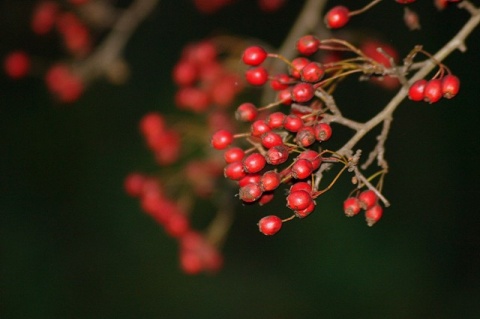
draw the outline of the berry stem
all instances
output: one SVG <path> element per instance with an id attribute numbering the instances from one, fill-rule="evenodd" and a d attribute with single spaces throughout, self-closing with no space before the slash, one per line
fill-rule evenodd
<path id="1" fill-rule="evenodd" d="M 382 1 L 383 0 L 374 0 L 362 8 L 354 11 L 350 11 L 349 16 L 352 16 L 360 14 L 368 10 L 374 6 Z"/>

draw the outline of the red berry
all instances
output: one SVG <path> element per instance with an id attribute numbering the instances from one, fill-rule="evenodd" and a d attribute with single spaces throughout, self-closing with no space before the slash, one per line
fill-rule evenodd
<path id="1" fill-rule="evenodd" d="M 285 129 L 291 132 L 296 132 L 301 128 L 302 128 L 304 124 L 302 119 L 298 116 L 294 114 L 290 114 L 285 117 L 284 126 Z"/>
<path id="2" fill-rule="evenodd" d="M 301 73 L 300 73 L 305 66 L 309 63 L 310 63 L 310 60 L 306 58 L 302 57 L 298 57 L 291 61 L 290 72 L 291 76 L 295 78 L 300 79 L 301 77 Z"/>
<path id="3" fill-rule="evenodd" d="M 312 200 L 309 205 L 309 206 L 304 209 L 299 210 L 295 210 L 294 212 L 297 218 L 304 218 L 311 214 L 314 210 L 316 206 L 315 202 L 316 201 Z"/>
<path id="4" fill-rule="evenodd" d="M 294 85 L 292 89 L 292 98 L 295 102 L 302 103 L 307 102 L 313 98 L 315 90 L 314 89 L 312 85 L 308 83 L 299 83 L 295 85 Z"/>
<path id="5" fill-rule="evenodd" d="M 234 180 L 240 180 L 246 176 L 246 172 L 244 171 L 243 164 L 243 163 L 239 161 L 237 162 L 232 162 L 225 166 L 224 171 L 224 176 L 229 179 Z"/>
<path id="6" fill-rule="evenodd" d="M 277 165 L 284 163 L 288 159 L 289 155 L 289 149 L 287 146 L 283 145 L 279 145 L 273 147 L 269 149 L 268 150 L 265 156 L 265 158 L 268 164 Z"/>
<path id="7" fill-rule="evenodd" d="M 312 185 L 307 182 L 301 181 L 294 183 L 290 188 L 289 193 L 301 190 L 305 191 L 310 194 L 312 193 Z"/>
<path id="8" fill-rule="evenodd" d="M 442 80 L 442 89 L 443 97 L 447 98 L 448 99 L 453 98 L 458 93 L 460 85 L 460 81 L 458 77 L 454 75 L 450 74 L 445 76 Z"/>
<path id="9" fill-rule="evenodd" d="M 264 120 L 257 120 L 251 124 L 251 135 L 257 137 L 259 137 L 265 133 L 271 131 L 271 129 L 266 123 Z"/>
<path id="10" fill-rule="evenodd" d="M 261 196 L 263 192 L 262 188 L 261 188 L 260 184 L 254 183 L 249 183 L 239 189 L 239 198 L 243 201 L 247 203 L 250 203 L 255 201 L 259 199 Z"/>
<path id="11" fill-rule="evenodd" d="M 270 191 L 274 190 L 280 185 L 281 179 L 279 174 L 275 171 L 268 171 L 263 174 L 261 178 L 261 182 L 260 183 L 263 188 L 264 191 Z"/>
<path id="12" fill-rule="evenodd" d="M 305 159 L 309 160 L 312 164 L 313 168 L 313 170 L 315 170 L 319 168 L 322 162 L 321 155 L 320 157 L 319 153 L 313 150 L 311 150 L 309 149 L 304 151 L 296 158 L 301 159 Z"/>
<path id="13" fill-rule="evenodd" d="M 297 159 L 293 165 L 292 164 L 291 172 L 292 176 L 296 179 L 305 179 L 311 176 L 311 175 L 313 171 L 313 167 L 312 162 L 307 159 Z"/>
<path id="14" fill-rule="evenodd" d="M 273 200 L 274 196 L 274 193 L 272 192 L 264 192 L 260 198 L 259 198 L 258 202 L 259 206 L 262 206 L 268 203 Z"/>
<path id="15" fill-rule="evenodd" d="M 312 35 L 307 35 L 302 37 L 297 41 L 296 46 L 297 49 L 299 53 L 308 56 L 313 54 L 318 51 L 318 48 L 320 44 L 320 40 Z"/>
<path id="16" fill-rule="evenodd" d="M 344 201 L 343 206 L 344 212 L 346 216 L 351 217 L 358 214 L 360 212 L 361 208 L 358 198 L 354 197 L 349 197 Z"/>
<path id="17" fill-rule="evenodd" d="M 275 112 L 270 114 L 269 114 L 265 121 L 270 128 L 273 129 L 283 128 L 284 122 L 286 115 L 282 112 Z"/>
<path id="18" fill-rule="evenodd" d="M 424 89 L 424 101 L 425 101 L 431 104 L 436 102 L 440 100 L 443 95 L 442 88 L 442 80 L 438 79 L 433 79 L 429 81 L 428 81 Z"/>
<path id="19" fill-rule="evenodd" d="M 263 67 L 253 67 L 251 68 L 245 72 L 246 79 L 249 84 L 256 86 L 260 86 L 264 84 L 268 81 L 268 74 L 267 70 Z"/>
<path id="20" fill-rule="evenodd" d="M 340 28 L 347 24 L 350 18 L 350 13 L 348 8 L 344 6 L 335 6 L 329 11 L 327 13 L 325 17 L 325 22 L 327 27 L 333 29 Z"/>
<path id="21" fill-rule="evenodd" d="M 276 74 L 270 81 L 270 85 L 273 90 L 278 91 L 283 90 L 289 87 L 290 84 L 292 79 L 286 74 L 284 73 L 279 73 L 281 74 Z"/>
<path id="22" fill-rule="evenodd" d="M 281 136 L 279 134 L 270 131 L 263 134 L 262 134 L 261 138 L 261 142 L 264 147 L 268 149 L 274 146 L 280 145 L 283 144 L 283 140 Z"/>
<path id="23" fill-rule="evenodd" d="M 186 60 L 181 60 L 174 66 L 172 76 L 174 81 L 177 85 L 184 86 L 188 86 L 193 84 L 197 79 L 197 74 L 198 76 L 196 65 L 190 61 Z"/>
<path id="24" fill-rule="evenodd" d="M 294 191 L 289 193 L 287 197 L 287 206 L 294 211 L 306 209 L 313 201 L 312 197 L 311 197 L 310 193 L 307 192 L 303 190 L 297 190 L 299 191 Z"/>
<path id="25" fill-rule="evenodd" d="M 246 49 L 243 54 L 242 58 L 243 62 L 247 65 L 253 66 L 257 66 L 264 62 L 267 56 L 267 53 L 262 47 L 258 46 L 251 46 Z"/>
<path id="26" fill-rule="evenodd" d="M 235 118 L 240 121 L 249 122 L 254 121 L 258 114 L 258 111 L 256 107 L 252 103 L 246 102 L 247 103 L 242 103 L 237 109 L 235 113 Z"/>
<path id="27" fill-rule="evenodd" d="M 291 88 L 289 87 L 285 89 L 278 92 L 278 100 L 282 102 L 282 104 L 286 105 L 290 105 L 293 102 L 291 92 Z"/>
<path id="28" fill-rule="evenodd" d="M 127 194 L 134 197 L 141 195 L 142 192 L 146 181 L 146 177 L 144 175 L 137 173 L 130 173 L 126 178 L 124 182 L 124 188 Z"/>
<path id="29" fill-rule="evenodd" d="M 256 184 L 260 184 L 262 175 L 258 174 L 248 174 L 237 182 L 239 187 L 243 187 L 247 185 L 248 184 L 252 183 Z"/>
<path id="30" fill-rule="evenodd" d="M 258 153 L 252 153 L 247 156 L 243 159 L 243 163 L 245 172 L 250 173 L 256 173 L 260 171 L 265 167 L 266 163 L 265 157 L 262 154 Z"/>
<path id="31" fill-rule="evenodd" d="M 311 62 L 305 66 L 302 70 L 301 72 L 301 76 L 302 80 L 307 82 L 314 83 L 320 81 L 325 73 L 324 68 L 321 63 L 315 62 Z"/>
<path id="32" fill-rule="evenodd" d="M 383 208 L 378 204 L 376 204 L 370 208 L 366 210 L 365 214 L 365 218 L 368 226 L 372 226 L 381 219 L 381 218 L 383 214 Z"/>
<path id="33" fill-rule="evenodd" d="M 424 90 L 427 83 L 426 79 L 422 79 L 415 81 L 410 87 L 408 92 L 408 96 L 410 100 L 415 101 L 423 101 L 424 99 Z"/>
<path id="34" fill-rule="evenodd" d="M 262 218 L 258 223 L 259 231 L 265 235 L 274 235 L 281 229 L 283 221 L 277 216 L 273 215 L 269 215 Z"/>
<path id="35" fill-rule="evenodd" d="M 7 55 L 4 61 L 4 68 L 7 75 L 13 79 L 18 79 L 24 77 L 28 74 L 30 67 L 30 58 L 25 52 L 21 51 L 14 51 Z"/>
<path id="36" fill-rule="evenodd" d="M 31 27 L 34 33 L 39 35 L 43 35 L 47 33 L 53 29 L 57 17 L 59 6 L 57 2 L 51 1 L 43 1 L 38 3 L 37 7 L 34 9 L 33 16 L 31 20 Z"/>
<path id="37" fill-rule="evenodd" d="M 224 149 L 230 145 L 232 143 L 233 139 L 233 135 L 230 131 L 222 129 L 213 134 L 211 141 L 211 144 L 215 149 L 220 150 Z"/>
<path id="38" fill-rule="evenodd" d="M 224 152 L 224 158 L 226 163 L 230 163 L 240 161 L 244 158 L 245 153 L 244 150 L 238 147 L 232 147 Z"/>
<path id="39" fill-rule="evenodd" d="M 315 134 L 315 138 L 319 141 L 323 142 L 329 140 L 332 135 L 332 130 L 331 126 L 327 123 L 324 123 L 323 122 L 316 124 L 314 128 Z"/>
<path id="40" fill-rule="evenodd" d="M 362 208 L 366 210 L 374 206 L 377 202 L 377 196 L 373 190 L 365 190 L 359 194 L 358 199 Z"/>
<path id="41" fill-rule="evenodd" d="M 311 145 L 316 141 L 314 128 L 310 126 L 303 126 L 302 128 L 298 130 L 295 139 L 296 143 L 301 146 L 306 147 L 310 146 Z"/>

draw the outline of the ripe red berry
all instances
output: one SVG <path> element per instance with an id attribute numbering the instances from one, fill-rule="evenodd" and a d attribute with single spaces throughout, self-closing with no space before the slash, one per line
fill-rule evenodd
<path id="1" fill-rule="evenodd" d="M 312 193 L 312 185 L 307 182 L 303 181 L 300 181 L 295 183 L 291 186 L 289 191 L 290 193 L 301 190 L 305 191 L 310 194 Z"/>
<path id="2" fill-rule="evenodd" d="M 262 154 L 258 153 L 253 153 L 246 156 L 243 160 L 243 164 L 245 172 L 250 173 L 256 173 L 260 171 L 265 167 L 266 163 L 265 157 Z"/>
<path id="3" fill-rule="evenodd" d="M 229 179 L 234 180 L 240 180 L 246 176 L 246 172 L 244 170 L 243 163 L 239 161 L 235 162 L 232 162 L 225 166 L 224 171 L 224 176 Z"/>
<path id="4" fill-rule="evenodd" d="M 295 78 L 300 79 L 301 77 L 301 73 L 300 73 L 305 66 L 309 63 L 310 63 L 310 60 L 306 58 L 302 57 L 298 57 L 291 61 L 290 71 L 290 75 Z"/>
<path id="5" fill-rule="evenodd" d="M 312 162 L 307 159 L 297 159 L 293 165 L 292 164 L 291 172 L 292 176 L 296 179 L 305 179 L 311 176 L 311 175 L 313 171 L 313 167 Z"/>
<path id="6" fill-rule="evenodd" d="M 245 72 L 246 79 L 249 84 L 256 86 L 260 86 L 264 84 L 268 81 L 268 74 L 267 70 L 263 67 L 259 66 L 260 67 L 253 67 L 249 69 Z"/>
<path id="7" fill-rule="evenodd" d="M 273 215 L 269 215 L 262 218 L 258 223 L 259 231 L 265 235 L 274 235 L 281 229 L 283 221 L 277 216 Z"/>
<path id="8" fill-rule="evenodd" d="M 278 92 L 278 100 L 282 102 L 281 103 L 285 105 L 289 105 L 293 102 L 291 92 L 291 88 L 289 87 L 285 89 Z"/>
<path id="9" fill-rule="evenodd" d="M 274 196 L 274 193 L 272 192 L 264 192 L 258 200 L 259 207 L 260 206 L 262 206 L 268 203 L 273 200 Z"/>
<path id="10" fill-rule="evenodd" d="M 319 153 L 313 150 L 308 149 L 299 154 L 298 159 L 305 159 L 309 160 L 312 164 L 313 168 L 313 170 L 315 170 L 319 168 L 322 162 L 321 155 L 320 157 Z"/>
<path id="11" fill-rule="evenodd" d="M 282 73 L 274 75 L 270 81 L 270 85 L 273 90 L 278 91 L 288 88 L 291 83 L 292 79 L 286 74 L 285 73 Z"/>
<path id="12" fill-rule="evenodd" d="M 423 101 L 424 99 L 424 90 L 427 83 L 426 79 L 422 79 L 415 81 L 410 87 L 408 92 L 408 96 L 410 100 L 415 101 Z"/>
<path id="13" fill-rule="evenodd" d="M 344 201 L 343 206 L 344 212 L 346 216 L 351 217 L 358 214 L 360 212 L 361 208 L 358 198 L 354 197 L 349 197 Z"/>
<path id="14" fill-rule="evenodd" d="M 278 165 L 283 163 L 288 160 L 289 154 L 289 148 L 286 146 L 282 144 L 282 145 L 275 146 L 269 149 L 268 150 L 265 156 L 265 158 L 268 164 L 274 165 Z"/>
<path id="15" fill-rule="evenodd" d="M 238 181 L 238 186 L 241 187 L 246 186 L 246 185 L 251 183 L 260 184 L 262 175 L 258 174 L 247 174 L 247 175 Z"/>
<path id="16" fill-rule="evenodd" d="M 240 121 L 249 122 L 253 121 L 257 117 L 258 113 L 257 109 L 253 103 L 245 102 L 240 105 L 237 109 L 235 113 L 235 118 Z"/>
<path id="17" fill-rule="evenodd" d="M 381 219 L 381 218 L 383 214 L 383 208 L 378 204 L 376 204 L 370 208 L 366 210 L 365 214 L 365 218 L 368 226 L 372 226 Z"/>
<path id="18" fill-rule="evenodd" d="M 312 200 L 309 205 L 309 206 L 304 209 L 299 210 L 295 210 L 294 212 L 297 218 L 304 218 L 311 214 L 314 210 L 316 206 L 315 202 L 316 201 Z"/>
<path id="19" fill-rule="evenodd" d="M 374 206 L 377 202 L 377 196 L 373 190 L 365 190 L 359 194 L 358 199 L 362 208 L 366 210 Z"/>
<path id="20" fill-rule="evenodd" d="M 19 79 L 26 76 L 28 74 L 30 67 L 30 58 L 25 52 L 21 51 L 14 51 L 7 55 L 4 61 L 4 68 L 6 73 L 10 78 L 15 79 Z"/>
<path id="21" fill-rule="evenodd" d="M 262 188 L 261 188 L 260 184 L 256 183 L 249 183 L 239 189 L 239 198 L 243 201 L 247 203 L 251 203 L 259 199 L 261 196 L 263 192 Z"/>
<path id="22" fill-rule="evenodd" d="M 302 80 L 307 82 L 314 83 L 320 81 L 324 75 L 325 71 L 323 65 L 317 62 L 310 62 L 302 69 L 301 74 L 301 78 Z"/>
<path id="23" fill-rule="evenodd" d="M 261 135 L 261 142 L 264 147 L 268 149 L 274 146 L 280 145 L 283 144 L 283 140 L 281 136 L 274 132 L 270 131 Z"/>
<path id="24" fill-rule="evenodd" d="M 227 149 L 224 153 L 224 158 L 226 163 L 230 163 L 240 161 L 244 158 L 245 153 L 244 150 L 238 147 L 234 147 Z"/>
<path id="25" fill-rule="evenodd" d="M 230 131 L 222 129 L 213 134 L 211 141 L 211 144 L 215 149 L 220 150 L 224 149 L 230 145 L 232 143 L 233 139 L 233 135 Z"/>
<path id="26" fill-rule="evenodd" d="M 316 124 L 314 128 L 315 134 L 315 138 L 319 141 L 323 142 L 329 140 L 332 135 L 332 130 L 331 126 L 327 123 L 324 123 L 323 122 Z"/>
<path id="27" fill-rule="evenodd" d="M 287 206 L 294 211 L 306 209 L 308 207 L 309 207 L 313 200 L 310 194 L 310 193 L 307 192 L 303 190 L 297 190 L 299 191 L 294 191 L 289 193 L 287 197 Z"/>
<path id="28" fill-rule="evenodd" d="M 442 88 L 442 80 L 438 79 L 433 79 L 429 81 L 428 81 L 424 89 L 424 101 L 425 101 L 431 104 L 436 102 L 440 100 L 443 95 Z"/>
<path id="29" fill-rule="evenodd" d="M 242 58 L 243 62 L 247 65 L 253 66 L 257 66 L 264 62 L 267 56 L 267 53 L 262 47 L 258 46 L 249 46 L 244 52 L 242 56 Z"/>
<path id="30" fill-rule="evenodd" d="M 292 132 L 296 132 L 301 128 L 302 128 L 304 124 L 302 119 L 298 116 L 294 114 L 290 114 L 286 116 L 284 122 L 284 128 L 289 131 Z"/>
<path id="31" fill-rule="evenodd" d="M 314 36 L 312 35 L 307 35 L 302 37 L 297 41 L 296 46 L 297 49 L 299 53 L 308 56 L 313 54 L 318 51 L 318 48 L 320 44 L 320 40 Z"/>
<path id="32" fill-rule="evenodd" d="M 295 102 L 302 103 L 307 102 L 313 98 L 315 91 L 312 84 L 302 82 L 297 84 L 293 86 L 292 91 L 292 98 Z"/>
<path id="33" fill-rule="evenodd" d="M 265 121 L 270 128 L 274 129 L 283 128 L 284 122 L 286 115 L 282 112 L 275 112 L 268 115 Z"/>
<path id="34" fill-rule="evenodd" d="M 335 28 L 340 28 L 347 24 L 350 18 L 350 12 L 348 8 L 344 6 L 334 6 L 330 11 L 328 11 L 325 17 L 325 23 L 328 28 L 337 29 Z"/>
<path id="35" fill-rule="evenodd" d="M 311 145 L 316 141 L 314 128 L 310 126 L 304 126 L 298 130 L 295 139 L 296 143 L 301 146 L 306 147 L 310 146 Z"/>
<path id="36" fill-rule="evenodd" d="M 443 97 L 447 98 L 448 99 L 453 98 L 458 93 L 460 86 L 460 81 L 458 77 L 454 75 L 450 74 L 445 76 L 442 80 L 442 89 Z"/>
<path id="37" fill-rule="evenodd" d="M 267 171 L 261 176 L 261 180 L 260 183 L 264 191 L 270 191 L 274 190 L 280 185 L 281 179 L 279 174 L 275 171 Z"/>
<path id="38" fill-rule="evenodd" d="M 264 120 L 257 120 L 251 124 L 251 135 L 257 137 L 259 137 L 265 133 L 271 131 L 271 129 Z"/>

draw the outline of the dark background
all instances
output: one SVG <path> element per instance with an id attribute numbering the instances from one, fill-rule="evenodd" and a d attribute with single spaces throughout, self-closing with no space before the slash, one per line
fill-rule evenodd
<path id="1" fill-rule="evenodd" d="M 377 226 L 368 229 L 361 217 L 346 220 L 341 211 L 341 204 L 348 192 L 346 185 L 330 192 L 319 201 L 316 213 L 307 219 L 290 223 L 275 237 L 263 237 L 254 226 L 259 217 L 277 211 L 278 207 L 255 211 L 241 208 L 224 249 L 225 267 L 216 275 L 185 276 L 178 268 L 177 244 L 147 216 L 141 213 L 137 201 L 126 196 L 122 189 L 124 177 L 133 170 L 154 172 L 156 167 L 138 132 L 138 120 L 148 111 L 174 112 L 171 70 L 183 45 L 219 31 L 260 38 L 277 47 L 287 32 L 303 2 L 290 0 L 287 6 L 275 14 L 261 14 L 254 1 L 242 1 L 211 16 L 200 16 L 188 1 L 164 1 L 142 25 L 127 46 L 125 56 L 132 69 L 130 81 L 122 87 L 98 81 L 76 104 L 64 106 L 54 103 L 39 79 L 31 78 L 15 82 L 2 76 L 0 84 L 0 318 L 306 318 L 355 316 L 361 318 L 479 318 L 480 274 L 479 143 L 479 103 L 480 33 L 477 29 L 467 41 L 468 51 L 463 54 L 455 52 L 445 62 L 462 80 L 461 93 L 452 100 L 443 100 L 433 105 L 405 101 L 396 113 L 386 148 L 391 171 L 386 180 L 385 193 L 392 205 Z M 438 14 L 430 0 L 411 6 L 421 14 L 422 31 L 409 32 L 401 22 L 402 8 L 391 0 L 352 20 L 351 28 L 359 27 L 364 36 L 373 34 L 394 45 L 403 55 L 419 42 L 432 52 L 441 47 L 462 25 L 469 16 L 452 8 Z M 28 19 L 33 1 L 0 1 L 1 53 L 17 48 L 24 48 L 53 61 L 59 53 L 28 33 Z M 336 98 L 340 106 L 359 116 L 379 109 L 391 95 L 375 86 L 350 86 Z M 352 7 L 358 7 L 357 1 L 344 1 Z"/>

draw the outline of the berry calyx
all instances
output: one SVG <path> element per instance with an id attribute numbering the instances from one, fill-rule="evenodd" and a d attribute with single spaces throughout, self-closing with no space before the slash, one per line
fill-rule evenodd
<path id="1" fill-rule="evenodd" d="M 332 130 L 331 126 L 327 123 L 321 122 L 314 126 L 315 137 L 318 141 L 323 142 L 329 140 L 332 135 Z"/>
<path id="2" fill-rule="evenodd" d="M 281 219 L 278 216 L 274 215 L 270 215 L 262 218 L 258 223 L 259 231 L 265 235 L 269 235 L 268 236 L 276 234 L 281 228 L 283 223 Z"/>
<path id="3" fill-rule="evenodd" d="M 244 52 L 242 56 L 242 61 L 247 65 L 253 66 L 257 66 L 264 62 L 268 54 L 267 53 L 262 47 L 258 46 L 249 46 Z"/>
<path id="4" fill-rule="evenodd" d="M 335 6 L 329 11 L 327 13 L 325 17 L 325 23 L 328 28 L 335 29 L 340 28 L 347 24 L 350 18 L 350 12 L 348 8 L 344 6 Z"/>

